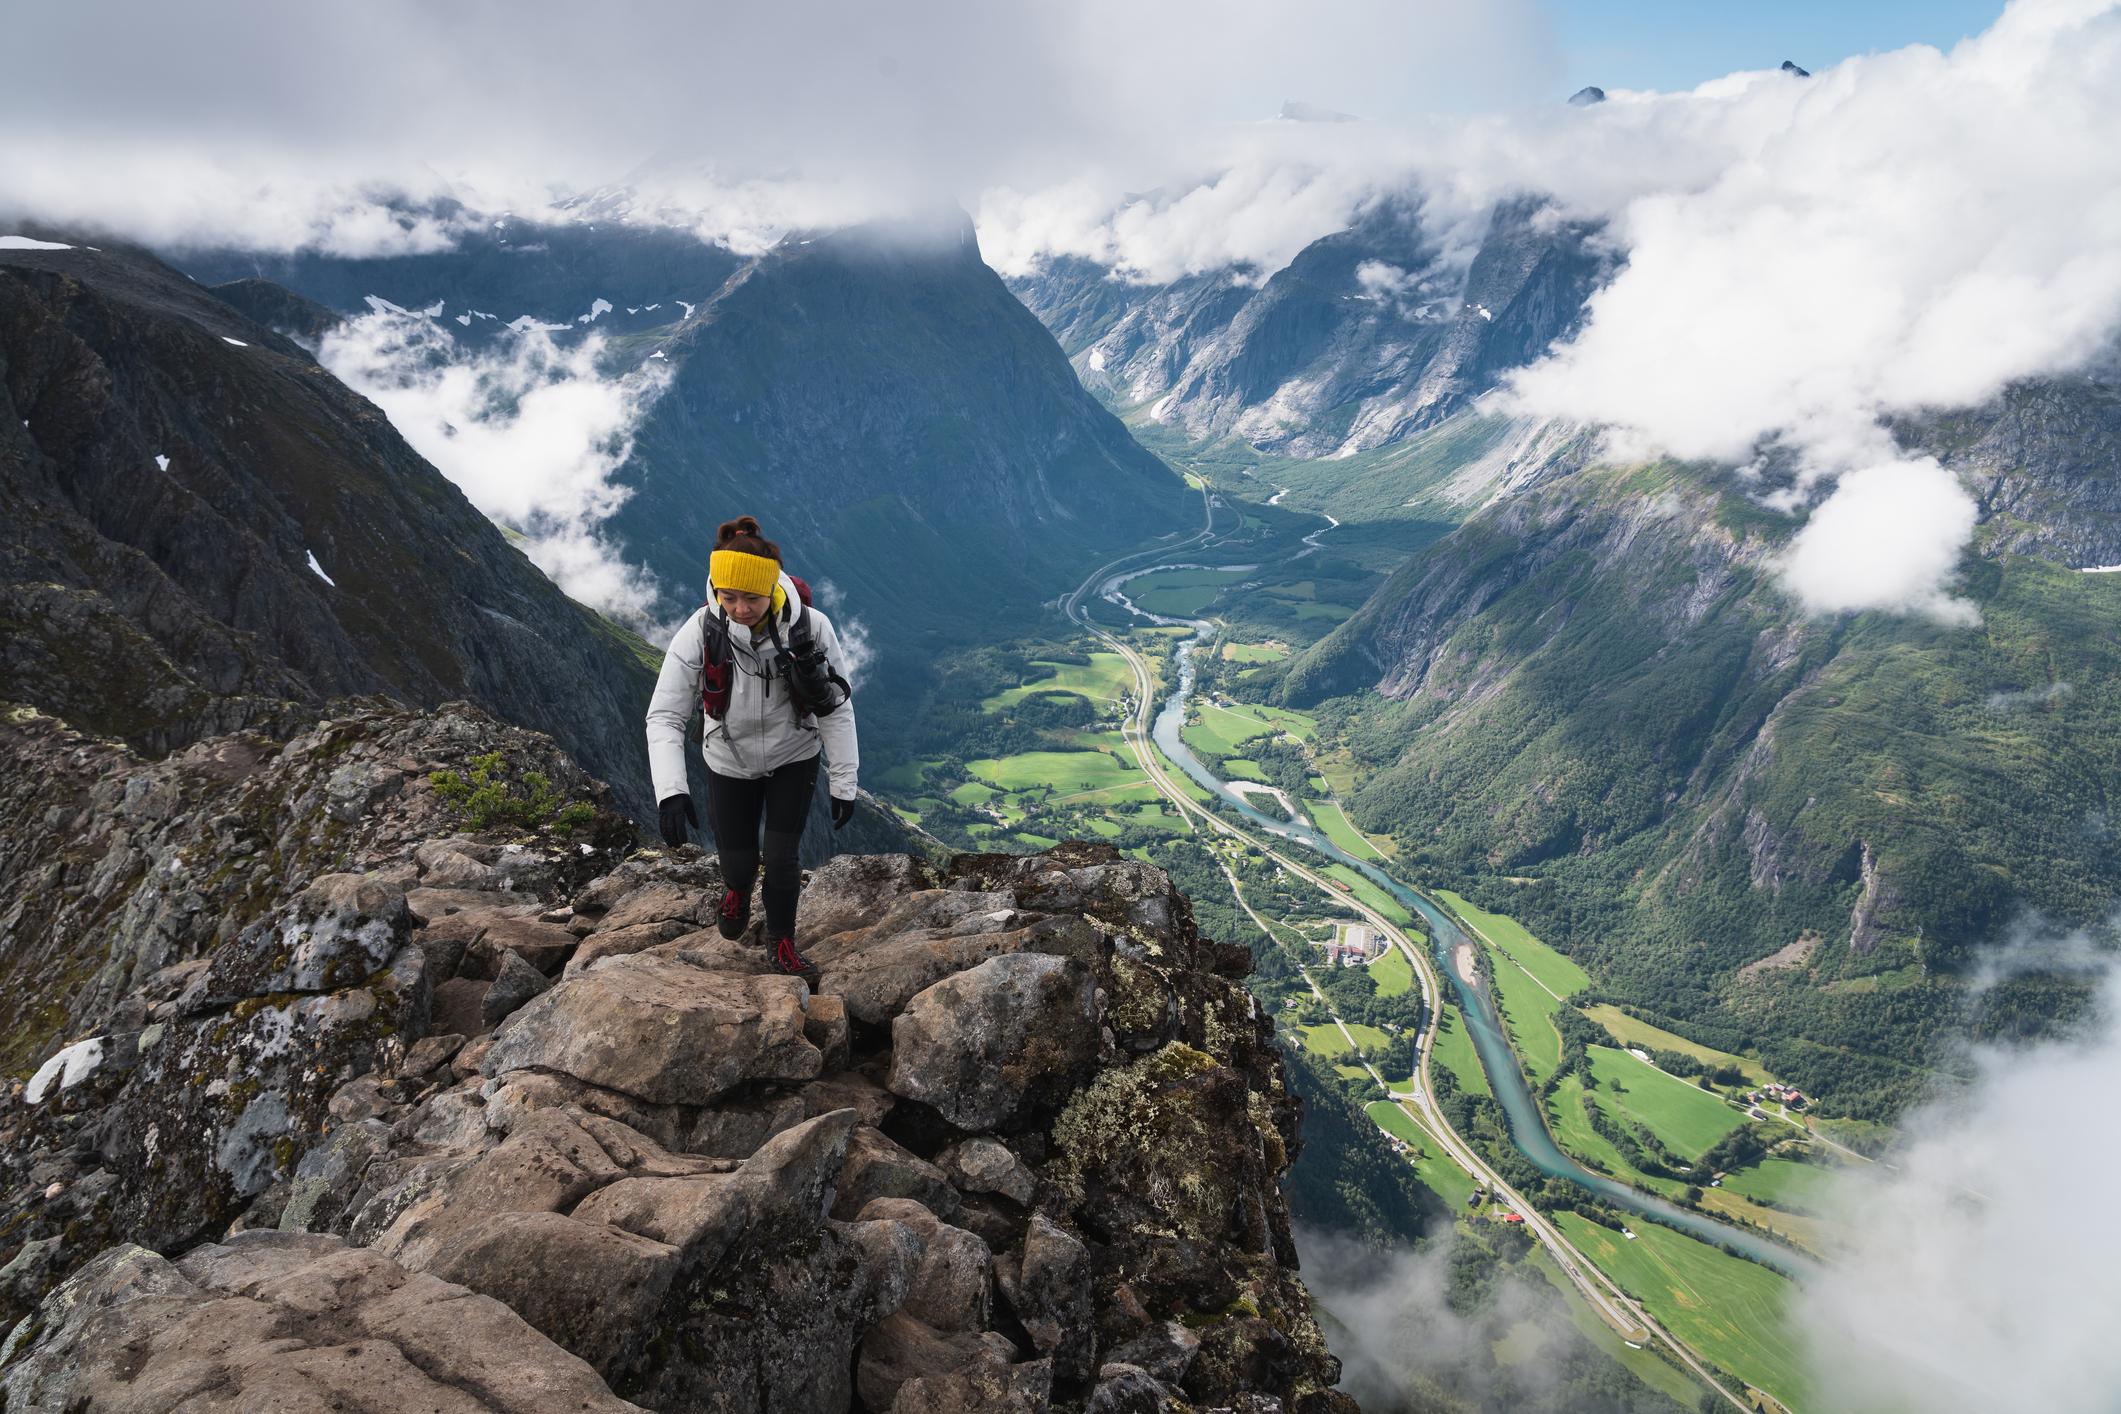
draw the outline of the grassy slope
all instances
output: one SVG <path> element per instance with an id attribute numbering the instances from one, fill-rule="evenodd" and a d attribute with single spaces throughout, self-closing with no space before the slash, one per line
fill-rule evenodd
<path id="1" fill-rule="evenodd" d="M 1675 1152 L 1690 1160 L 1698 1157 L 1745 1120 L 1741 1112 L 1692 1083 L 1664 1073 L 1624 1052 L 1604 1047 L 1590 1047 L 1591 1068 L 1600 1085 L 1596 1093 L 1601 1104 L 1621 1111 L 1645 1125 Z"/>
<path id="2" fill-rule="evenodd" d="M 1584 1009 L 1587 1016 L 1601 1025 L 1622 1045 L 1686 1054 L 1713 1066 L 1735 1066 L 1744 1072 L 1751 1083 L 1757 1086 L 1771 1083 L 1774 1077 L 1754 1060 L 1700 1044 L 1682 1036 L 1633 1017 L 1611 1004 L 1599 1004 Z"/>
<path id="3" fill-rule="evenodd" d="M 1575 962 L 1538 939 L 1511 916 L 1485 911 L 1452 891 L 1439 889 L 1435 892 L 1450 905 L 1460 918 L 1556 995 L 1566 998 L 1589 987 L 1592 980 Z"/>

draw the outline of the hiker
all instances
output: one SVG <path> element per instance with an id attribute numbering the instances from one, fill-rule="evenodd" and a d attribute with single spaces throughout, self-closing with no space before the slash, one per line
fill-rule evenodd
<path id="1" fill-rule="evenodd" d="M 796 949 L 795 922 L 800 882 L 798 847 L 816 784 L 821 746 L 827 759 L 834 830 L 853 818 L 859 753 L 850 686 L 834 665 L 842 661 L 835 632 L 825 615 L 809 606 L 807 585 L 784 572 L 780 547 L 764 538 L 753 516 L 722 523 L 710 558 L 708 602 L 680 627 L 665 656 L 647 716 L 647 742 L 663 840 L 674 849 L 699 825 L 688 785 L 684 738 L 695 708 L 704 711 L 709 818 L 726 886 L 717 922 L 723 938 L 738 939 L 749 928 L 752 884 L 763 863 L 764 937 L 774 969 L 817 986 L 818 970 Z"/>

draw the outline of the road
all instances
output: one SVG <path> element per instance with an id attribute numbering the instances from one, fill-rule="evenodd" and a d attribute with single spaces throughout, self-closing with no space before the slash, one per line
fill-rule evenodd
<path id="1" fill-rule="evenodd" d="M 1528 1231 L 1542 1244 L 1583 1298 L 1622 1338 L 1639 1345 L 1653 1337 L 1662 1343 L 1708 1387 L 1737 1409 L 1751 1412 L 1751 1407 L 1722 1385 L 1690 1347 L 1666 1330 L 1579 1251 L 1552 1221 L 1532 1207 L 1454 1130 L 1433 1099 L 1429 1079 L 1442 984 L 1425 949 L 1417 948 L 1395 924 L 1364 902 L 1338 889 L 1324 876 L 1196 803 L 1172 778 L 1157 754 L 1151 735 L 1154 712 L 1154 679 L 1145 660 L 1130 643 L 1092 621 L 1083 610 L 1084 601 L 1116 570 L 1134 560 L 1168 554 L 1182 546 L 1205 542 L 1213 536 L 1214 499 L 1203 483 L 1204 530 L 1182 542 L 1118 558 L 1099 568 L 1062 602 L 1068 617 L 1125 659 L 1136 682 L 1135 701 L 1122 726 L 1123 739 L 1133 747 L 1144 772 L 1187 821 L 1206 826 L 1211 833 L 1260 851 L 1285 871 L 1316 886 L 1341 907 L 1354 909 L 1405 955 L 1420 981 L 1430 1025 L 1424 1027 L 1419 1043 L 1419 1063 L 1411 1091 L 1392 1095 L 1383 1076 L 1369 1070 L 1379 1087 L 1437 1141 L 1449 1158 L 1523 1217 Z M 1273 934 L 1245 900 L 1232 870 L 1222 864 L 1240 903 L 1272 940 Z"/>

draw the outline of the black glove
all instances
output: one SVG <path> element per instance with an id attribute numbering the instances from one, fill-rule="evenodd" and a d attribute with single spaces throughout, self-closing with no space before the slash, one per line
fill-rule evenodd
<path id="1" fill-rule="evenodd" d="M 855 800 L 832 797 L 830 803 L 830 814 L 834 830 L 837 831 L 851 821 L 855 812 Z"/>
<path id="2" fill-rule="evenodd" d="M 675 848 L 688 842 L 688 827 L 697 828 L 698 820 L 690 795 L 672 795 L 659 802 L 659 829 L 665 845 Z"/>

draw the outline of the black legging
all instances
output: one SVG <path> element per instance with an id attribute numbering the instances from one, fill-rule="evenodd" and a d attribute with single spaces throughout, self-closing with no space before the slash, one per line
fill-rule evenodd
<path id="1" fill-rule="evenodd" d="M 760 779 L 729 777 L 708 769 L 710 820 L 726 884 L 748 897 L 761 863 L 760 828 L 763 820 L 764 904 L 769 941 L 793 936 L 800 883 L 798 844 L 807 819 L 819 767 L 818 756 L 781 766 Z"/>

